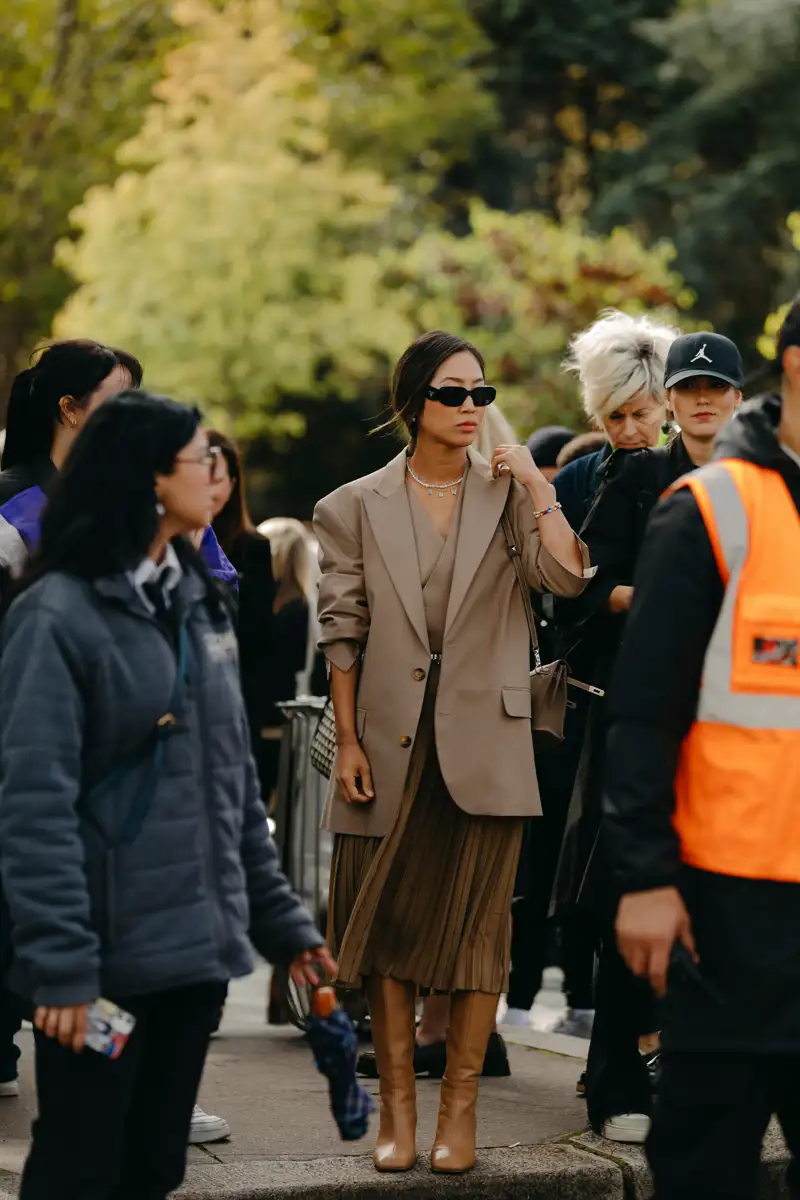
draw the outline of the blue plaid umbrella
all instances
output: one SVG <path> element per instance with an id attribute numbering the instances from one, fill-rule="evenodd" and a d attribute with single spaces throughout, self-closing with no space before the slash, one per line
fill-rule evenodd
<path id="1" fill-rule="evenodd" d="M 368 1118 L 374 1107 L 370 1096 L 358 1082 L 356 1075 L 357 1037 L 349 1016 L 342 1008 L 337 1007 L 326 1017 L 313 1015 L 307 1034 L 318 1069 L 328 1080 L 331 1109 L 342 1139 L 346 1141 L 360 1140 L 368 1131 Z"/>

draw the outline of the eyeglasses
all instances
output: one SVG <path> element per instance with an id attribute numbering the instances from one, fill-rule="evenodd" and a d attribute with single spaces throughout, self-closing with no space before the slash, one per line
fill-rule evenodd
<path id="1" fill-rule="evenodd" d="M 175 461 L 179 463 L 188 463 L 198 465 L 208 466 L 210 479 L 214 480 L 216 477 L 222 454 L 221 448 L 217 446 L 209 446 L 205 452 L 199 457 L 178 456 Z"/>
<path id="2" fill-rule="evenodd" d="M 460 408 L 470 395 L 476 407 L 485 407 L 493 403 L 496 398 L 497 390 L 494 386 L 482 385 L 471 389 L 458 386 L 447 386 L 439 388 L 429 387 L 426 393 L 426 397 L 434 400 L 449 408 Z"/>

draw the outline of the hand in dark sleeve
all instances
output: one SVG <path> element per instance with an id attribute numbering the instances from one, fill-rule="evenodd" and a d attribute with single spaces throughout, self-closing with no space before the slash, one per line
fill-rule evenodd
<path id="1" fill-rule="evenodd" d="M 638 501 L 642 463 L 638 453 L 619 452 L 605 464 L 605 475 L 579 533 L 589 549 L 590 562 L 598 569 L 581 596 L 560 607 L 565 609 L 565 617 L 574 625 L 581 624 L 597 614 L 606 612 L 609 597 L 616 586 L 631 584 L 634 565 L 639 548 L 637 535 Z"/>
<path id="2" fill-rule="evenodd" d="M 682 742 L 694 720 L 706 651 L 721 607 L 724 590 L 703 521 L 691 491 L 685 487 L 658 505 L 650 521 L 635 576 L 633 605 L 627 623 L 609 695 L 609 733 L 604 804 L 611 855 L 619 888 L 624 893 L 669 886 L 676 883 L 680 849 L 671 822 L 674 805 L 674 781 Z"/>

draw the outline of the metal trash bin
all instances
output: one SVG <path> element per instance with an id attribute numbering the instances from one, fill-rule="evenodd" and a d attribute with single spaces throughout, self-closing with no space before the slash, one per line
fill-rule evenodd
<path id="1" fill-rule="evenodd" d="M 286 718 L 281 744 L 278 780 L 274 810 L 275 836 L 284 872 L 324 932 L 327 920 L 328 895 L 333 849 L 333 836 L 320 828 L 328 781 L 310 764 L 310 745 L 326 702 L 325 698 L 303 696 L 277 706 Z M 275 970 L 268 1019 L 273 1024 L 291 1022 L 304 1029 L 309 1013 L 306 993 L 294 988 L 285 971 Z"/>

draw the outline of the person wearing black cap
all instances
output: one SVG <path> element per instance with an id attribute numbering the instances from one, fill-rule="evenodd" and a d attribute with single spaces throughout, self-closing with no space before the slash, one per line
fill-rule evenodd
<path id="1" fill-rule="evenodd" d="M 529 438 L 527 442 L 527 447 L 536 465 L 548 481 L 552 482 L 559 469 L 558 462 L 558 457 L 561 450 L 574 439 L 575 435 L 573 431 L 563 426 L 545 426 L 535 431 Z"/>
<path id="2" fill-rule="evenodd" d="M 581 531 L 599 571 L 584 597 L 570 605 L 573 620 L 598 646 L 597 675 L 589 682 L 604 689 L 616 656 L 633 596 L 634 571 L 645 539 L 649 517 L 660 496 L 677 479 L 711 460 L 715 437 L 731 419 L 742 400 L 743 366 L 736 344 L 718 334 L 705 332 L 676 337 L 669 347 L 664 375 L 668 412 L 678 430 L 665 446 L 614 454 L 607 462 L 602 482 Z M 589 1120 L 596 1132 L 619 1142 L 642 1142 L 648 1132 L 650 1109 L 649 1080 L 644 1059 L 639 1053 L 639 1038 L 658 1027 L 650 993 L 627 970 L 616 948 L 612 932 L 612 918 L 617 901 L 607 861 L 605 830 L 601 821 L 601 790 L 605 756 L 606 714 L 604 702 L 593 706 L 567 826 L 555 894 L 575 893 L 598 921 L 601 950 L 596 983 L 595 1016 L 585 1081 Z M 660 630 L 653 628 L 653 640 L 661 646 Z"/>

